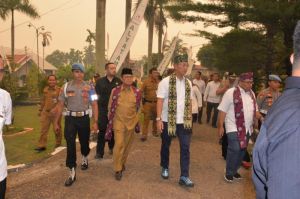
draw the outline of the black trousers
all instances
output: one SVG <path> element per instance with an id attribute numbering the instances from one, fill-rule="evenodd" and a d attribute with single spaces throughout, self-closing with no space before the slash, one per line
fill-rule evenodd
<path id="1" fill-rule="evenodd" d="M 198 114 L 198 122 L 199 124 L 202 123 L 202 118 L 203 110 L 203 106 L 199 109 Z M 203 99 L 204 99 L 204 95 L 202 94 L 202 106 L 204 104 L 204 100 Z"/>
<path id="2" fill-rule="evenodd" d="M 207 123 L 209 123 L 211 116 L 212 109 L 214 113 L 213 114 L 212 122 L 212 126 L 216 127 L 218 115 L 218 108 L 217 110 L 219 103 L 215 103 L 207 102 Z"/>
<path id="3" fill-rule="evenodd" d="M 99 130 L 97 142 L 96 153 L 101 156 L 103 157 L 104 153 L 105 143 L 106 142 L 105 138 L 105 134 L 108 122 L 107 113 L 108 112 L 100 112 L 99 115 L 98 126 L 99 124 Z M 106 141 L 108 142 L 109 149 L 112 150 L 114 146 L 115 142 L 114 137 L 114 133 L 110 141 Z"/>
<path id="4" fill-rule="evenodd" d="M 6 187 L 6 178 L 0 182 L 0 199 L 5 199 Z"/>
<path id="5" fill-rule="evenodd" d="M 83 156 L 87 156 L 89 154 L 90 150 L 89 146 L 90 128 L 90 119 L 88 115 L 81 117 L 66 116 L 65 119 L 65 123 L 64 134 L 67 145 L 67 151 L 66 166 L 70 168 L 76 167 L 76 136 L 78 132 L 78 134 L 79 140 L 81 148 L 81 153 Z"/>
<path id="6" fill-rule="evenodd" d="M 197 118 L 198 114 L 197 113 L 193 113 L 192 116 L 192 121 L 193 123 L 197 122 Z"/>

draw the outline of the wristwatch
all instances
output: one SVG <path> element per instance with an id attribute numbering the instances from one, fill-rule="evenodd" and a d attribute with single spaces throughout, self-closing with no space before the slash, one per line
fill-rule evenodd
<path id="1" fill-rule="evenodd" d="M 161 121 L 161 117 L 157 117 L 156 120 L 157 121 Z"/>

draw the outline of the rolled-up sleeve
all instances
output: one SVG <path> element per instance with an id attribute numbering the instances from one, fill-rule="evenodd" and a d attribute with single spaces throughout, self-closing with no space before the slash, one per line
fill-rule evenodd
<path id="1" fill-rule="evenodd" d="M 166 78 L 164 79 L 159 83 L 157 91 L 157 98 L 163 98 L 161 99 L 167 98 L 168 94 L 168 82 Z"/>
<path id="2" fill-rule="evenodd" d="M 8 92 L 5 100 L 5 124 L 7 125 L 11 124 L 12 120 L 12 101 L 9 93 Z"/>
<path id="3" fill-rule="evenodd" d="M 227 90 L 224 95 L 222 99 L 220 105 L 219 103 L 218 110 L 219 110 L 223 112 L 227 113 L 229 109 L 231 103 L 233 103 L 233 92 L 232 94 L 231 90 Z"/>

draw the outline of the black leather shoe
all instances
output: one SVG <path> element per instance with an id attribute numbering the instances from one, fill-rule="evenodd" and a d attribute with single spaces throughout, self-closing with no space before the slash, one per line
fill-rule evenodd
<path id="1" fill-rule="evenodd" d="M 113 155 L 113 149 L 109 149 L 109 154 L 112 155 Z"/>
<path id="2" fill-rule="evenodd" d="M 94 158 L 99 160 L 103 159 L 103 155 L 97 154 L 96 154 Z"/>
<path id="3" fill-rule="evenodd" d="M 76 180 L 76 174 L 74 178 L 73 178 L 70 176 L 66 179 L 65 184 L 66 187 L 68 187 L 72 185 Z"/>
<path id="4" fill-rule="evenodd" d="M 41 152 L 46 150 L 46 147 L 38 147 L 33 150 L 36 150 L 37 152 Z"/>
<path id="5" fill-rule="evenodd" d="M 121 180 L 122 176 L 122 171 L 119 171 L 115 173 L 115 179 L 119 181 Z"/>

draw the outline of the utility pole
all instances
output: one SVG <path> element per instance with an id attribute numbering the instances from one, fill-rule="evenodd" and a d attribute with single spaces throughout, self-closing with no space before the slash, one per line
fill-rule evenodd
<path id="1" fill-rule="evenodd" d="M 43 30 L 45 30 L 44 26 L 37 27 L 30 22 L 28 25 L 29 28 L 33 27 L 36 31 L 37 46 L 37 63 L 38 69 L 40 72 L 39 59 L 39 44 L 38 40 L 39 34 L 39 30 L 45 31 Z"/>

